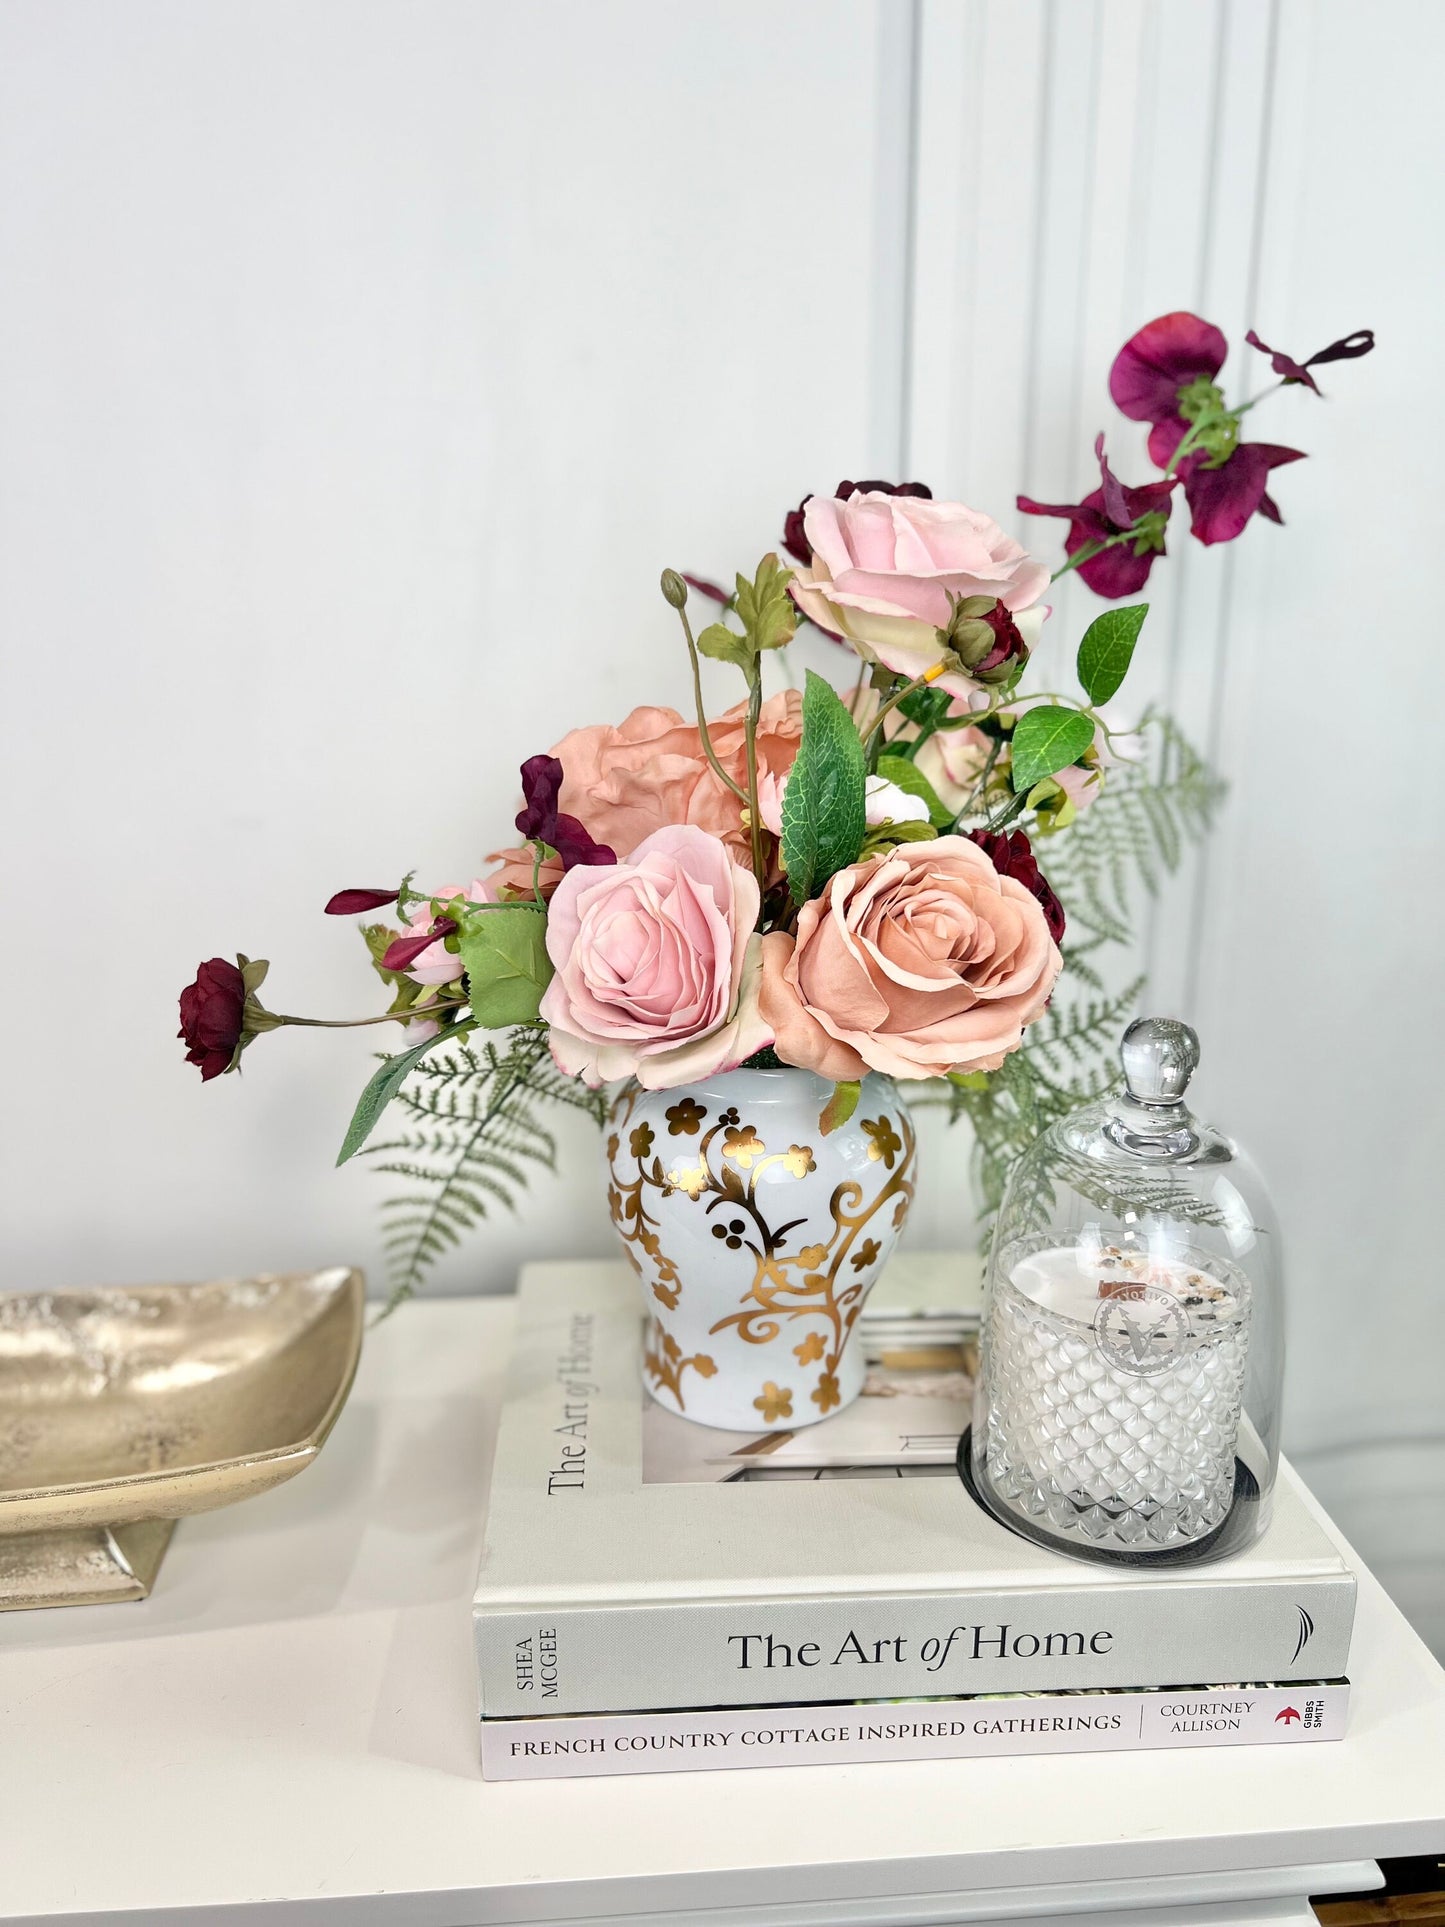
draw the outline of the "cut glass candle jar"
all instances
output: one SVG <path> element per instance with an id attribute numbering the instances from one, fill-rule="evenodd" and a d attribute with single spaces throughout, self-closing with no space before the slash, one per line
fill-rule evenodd
<path id="1" fill-rule="evenodd" d="M 981 1371 L 969 1447 L 968 1477 L 978 1496 L 1017 1531 L 1079 1557 L 1174 1564 L 1233 1551 L 1263 1529 L 1277 1461 L 1277 1418 L 1282 1361 L 1277 1244 L 1272 1213 L 1256 1174 L 1232 1142 L 1190 1116 L 1181 1098 L 1199 1048 L 1192 1032 L 1170 1020 L 1142 1020 L 1125 1035 L 1126 1094 L 1082 1110 L 1054 1125 L 1023 1159 L 1005 1197 L 993 1243 L 983 1322 Z"/>

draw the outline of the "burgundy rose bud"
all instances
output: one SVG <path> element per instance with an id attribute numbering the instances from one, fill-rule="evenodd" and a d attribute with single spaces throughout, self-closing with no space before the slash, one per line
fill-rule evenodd
<path id="1" fill-rule="evenodd" d="M 446 917 L 437 917 L 426 932 L 397 938 L 388 947 L 381 960 L 383 970 L 401 974 L 433 943 L 455 933 L 458 927 L 454 920 Z"/>
<path id="2" fill-rule="evenodd" d="M 264 960 L 250 960 L 240 955 L 235 964 L 219 957 L 200 964 L 195 980 L 181 992 L 179 1002 L 181 1025 L 178 1036 L 187 1046 L 186 1061 L 199 1067 L 203 1082 L 236 1068 L 242 1051 L 262 1031 L 276 1027 L 282 1020 L 265 1011 L 254 994 L 264 980 L 269 966 Z"/>
<path id="3" fill-rule="evenodd" d="M 811 494 L 805 496 L 796 508 L 786 514 L 781 544 L 783 548 L 800 565 L 806 567 L 811 564 L 813 557 L 812 549 L 806 535 L 804 524 L 804 512 L 808 503 L 812 498 Z"/>
<path id="4" fill-rule="evenodd" d="M 324 914 L 339 916 L 351 916 L 378 909 L 397 901 L 400 893 L 398 889 L 387 890 L 355 888 L 340 891 L 334 894 L 325 905 Z"/>
<path id="5" fill-rule="evenodd" d="M 1027 835 L 1021 829 L 1008 833 L 978 830 L 969 833 L 969 839 L 984 851 L 1000 875 L 1014 878 L 1032 894 L 1043 909 L 1048 928 L 1055 943 L 1061 944 L 1065 928 L 1065 914 L 1060 901 L 1040 871 Z"/>
<path id="6" fill-rule="evenodd" d="M 1309 369 L 1340 360 L 1358 358 L 1372 351 L 1375 345 L 1374 330 L 1362 329 L 1337 340 L 1301 363 L 1284 353 L 1270 348 L 1252 328 L 1244 337 L 1250 345 L 1270 357 L 1272 369 L 1286 382 L 1305 385 L 1319 396 L 1321 392 Z"/>

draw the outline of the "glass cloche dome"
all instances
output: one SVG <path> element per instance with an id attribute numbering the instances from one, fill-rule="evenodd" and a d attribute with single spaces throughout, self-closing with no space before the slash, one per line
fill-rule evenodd
<path id="1" fill-rule="evenodd" d="M 1277 1464 L 1283 1341 L 1279 1241 L 1273 1211 L 1253 1165 L 1233 1142 L 1189 1113 L 1183 1094 L 1199 1057 L 1198 1039 L 1183 1022 L 1152 1018 L 1133 1022 L 1122 1039 L 1125 1093 L 1080 1109 L 1051 1126 L 1021 1160 L 1007 1189 L 993 1238 L 983 1316 L 980 1375 L 962 1469 L 975 1494 L 1012 1529 L 1068 1555 L 1135 1565 L 1169 1565 L 1220 1557 L 1250 1542 L 1266 1525 Z"/>

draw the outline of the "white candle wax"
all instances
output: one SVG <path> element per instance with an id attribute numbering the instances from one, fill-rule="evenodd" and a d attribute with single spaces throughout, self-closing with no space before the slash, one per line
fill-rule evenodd
<path id="1" fill-rule="evenodd" d="M 1018 1257 L 995 1289 L 986 1337 L 990 1399 L 986 1448 L 989 1481 L 1006 1506 L 1107 1548 L 1184 1545 L 1215 1529 L 1229 1512 L 1250 1322 L 1250 1289 L 1245 1275 L 1212 1259 L 1208 1270 L 1184 1256 L 1082 1245 L 1050 1247 Z"/>

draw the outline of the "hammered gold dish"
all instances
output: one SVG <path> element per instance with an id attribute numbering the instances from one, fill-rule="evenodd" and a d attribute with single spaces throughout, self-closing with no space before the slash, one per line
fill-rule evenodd
<path id="1" fill-rule="evenodd" d="M 177 1518 L 237 1502 L 294 1477 L 316 1457 L 344 1404 L 355 1372 L 362 1336 L 364 1289 L 358 1270 L 334 1270 L 185 1285 L 0 1295 L 0 1610 L 139 1599 L 150 1592 Z"/>

